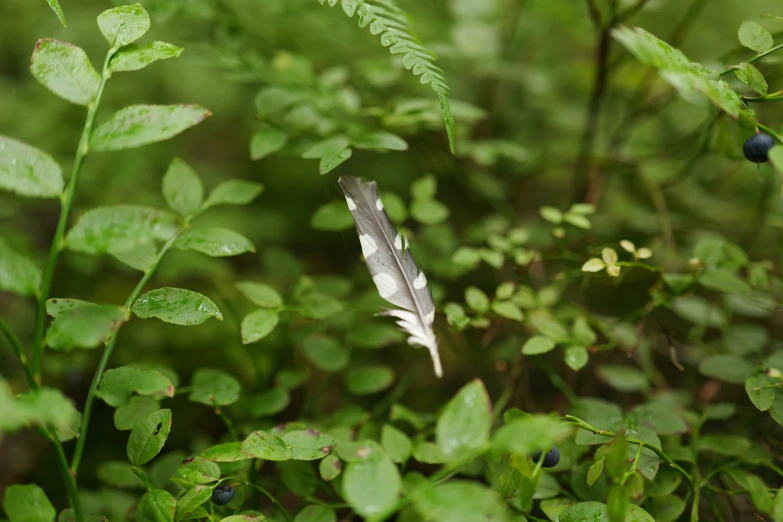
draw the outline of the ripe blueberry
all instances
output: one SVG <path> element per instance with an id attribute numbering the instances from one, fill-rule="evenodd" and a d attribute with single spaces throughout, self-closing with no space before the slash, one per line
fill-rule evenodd
<path id="1" fill-rule="evenodd" d="M 221 486 L 217 487 L 213 490 L 212 497 L 212 502 L 216 505 L 221 506 L 225 505 L 232 500 L 235 495 L 235 491 L 232 486 Z"/>
<path id="2" fill-rule="evenodd" d="M 744 144 L 743 149 L 744 156 L 750 161 L 756 163 L 764 163 L 768 161 L 768 152 L 776 143 L 770 135 L 763 133 L 752 135 Z"/>
<path id="3" fill-rule="evenodd" d="M 555 466 L 559 463 L 560 459 L 560 454 L 559 449 L 554 445 L 551 450 L 547 452 L 543 459 L 542 466 L 544 468 L 550 468 Z M 531 457 L 534 463 L 537 463 L 541 457 L 542 451 L 538 450 Z"/>

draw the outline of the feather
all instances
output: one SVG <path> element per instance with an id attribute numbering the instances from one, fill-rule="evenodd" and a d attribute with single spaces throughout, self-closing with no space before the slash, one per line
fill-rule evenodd
<path id="1" fill-rule="evenodd" d="M 429 351 L 436 375 L 442 378 L 442 369 L 433 325 L 435 310 L 433 299 L 424 273 L 420 271 L 408 249 L 408 241 L 397 232 L 385 211 L 377 192 L 376 182 L 363 183 L 359 177 L 341 176 L 338 182 L 343 192 L 355 223 L 364 257 L 370 273 L 382 298 L 401 309 L 390 309 L 380 314 L 395 317 L 400 328 L 409 334 L 408 344 L 426 347 Z"/>

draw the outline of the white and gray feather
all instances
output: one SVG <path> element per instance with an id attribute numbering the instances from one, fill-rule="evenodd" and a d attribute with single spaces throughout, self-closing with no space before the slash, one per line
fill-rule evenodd
<path id="1" fill-rule="evenodd" d="M 408 248 L 408 241 L 398 233 L 391 222 L 378 195 L 376 182 L 362 183 L 361 179 L 350 176 L 341 176 L 338 182 L 344 194 L 357 229 L 362 250 L 368 268 L 381 297 L 401 309 L 390 309 L 381 314 L 395 317 L 399 326 L 410 335 L 407 343 L 426 347 L 430 351 L 435 373 L 439 377 L 443 376 L 436 338 L 433 329 L 435 307 L 425 274 L 417 266 Z"/>

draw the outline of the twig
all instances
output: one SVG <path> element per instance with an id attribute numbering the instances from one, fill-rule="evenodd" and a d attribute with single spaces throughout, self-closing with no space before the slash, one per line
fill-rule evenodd
<path id="1" fill-rule="evenodd" d="M 0 318 L 0 330 L 2 330 L 16 355 L 19 360 L 26 377 L 30 389 L 38 389 L 39 386 L 35 379 L 22 346 L 20 342 L 7 323 L 1 316 Z"/>

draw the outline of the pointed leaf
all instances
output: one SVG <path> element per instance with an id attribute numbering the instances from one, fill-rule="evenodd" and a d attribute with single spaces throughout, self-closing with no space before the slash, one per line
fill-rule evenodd
<path id="1" fill-rule="evenodd" d="M 94 99 L 98 91 L 100 83 L 100 77 L 91 64 L 85 52 L 72 44 L 51 39 L 42 39 L 37 42 L 30 64 L 30 68 L 33 75 L 40 83 L 60 97 L 75 104 L 86 106 Z"/>
<path id="2" fill-rule="evenodd" d="M 97 18 L 98 25 L 101 32 L 112 47 L 117 48 L 131 43 L 145 34 L 148 30 L 150 26 L 150 20 L 149 16 L 143 7 L 139 4 L 125 5 L 104 11 Z"/>
<path id="3" fill-rule="evenodd" d="M 192 229 L 187 231 L 176 240 L 175 246 L 182 250 L 194 250 L 215 257 L 226 257 L 238 255 L 247 252 L 256 252 L 253 244 L 245 237 L 240 234 L 228 229 L 215 227 L 207 227 L 209 228 Z"/>
<path id="4" fill-rule="evenodd" d="M 269 128 L 258 131 L 252 136 L 250 154 L 252 160 L 259 160 L 276 152 L 283 148 L 286 144 L 288 140 L 288 136 L 284 133 L 275 129 Z"/>
<path id="5" fill-rule="evenodd" d="M 176 500 L 171 494 L 164 490 L 159 489 L 155 489 L 144 494 L 140 500 L 138 506 L 138 511 L 152 522 L 173 522 L 176 508 Z"/>
<path id="6" fill-rule="evenodd" d="M 5 491 L 3 503 L 3 508 L 10 522 L 51 522 L 55 519 L 56 513 L 55 509 L 42 489 L 38 486 L 34 484 L 28 484 L 20 485 L 10 485 Z"/>
<path id="7" fill-rule="evenodd" d="M 174 397 L 175 388 L 171 381 L 163 374 L 157 370 L 128 367 L 119 367 L 105 372 L 102 378 L 96 395 L 111 406 L 118 407 L 129 403 L 134 393 L 141 395 L 157 397 Z"/>
<path id="8" fill-rule="evenodd" d="M 744 83 L 761 96 L 765 96 L 768 91 L 768 85 L 764 77 L 758 69 L 749 63 L 743 62 L 734 67 L 734 71 L 738 79 Z"/>
<path id="9" fill-rule="evenodd" d="M 117 206 L 100 207 L 87 212 L 81 216 L 65 238 L 66 246 L 72 250 L 89 254 L 124 252 L 131 250 L 142 244 L 157 240 L 168 240 L 177 232 L 176 217 L 171 213 L 149 207 L 126 205 Z"/>
<path id="10" fill-rule="evenodd" d="M 320 433 L 313 430 L 296 430 L 284 434 L 281 438 L 291 449 L 291 458 L 295 460 L 315 460 L 323 458 L 331 452 L 337 442 L 335 438 L 327 434 Z"/>
<path id="11" fill-rule="evenodd" d="M 743 22 L 738 31 L 739 42 L 744 46 L 759 53 L 765 52 L 771 48 L 774 43 L 772 35 L 763 27 L 757 23 L 752 21 Z"/>
<path id="12" fill-rule="evenodd" d="M 50 155 L 38 149 L 8 137 L 0 136 L 0 188 L 28 197 L 59 197 L 63 189 L 63 181 L 60 167 Z"/>
<path id="13" fill-rule="evenodd" d="M 382 365 L 376 365 L 372 366 L 362 366 L 351 368 L 345 375 L 345 384 L 349 392 L 355 395 L 367 395 L 377 393 L 391 386 L 394 380 L 394 372 L 390 367 Z"/>
<path id="14" fill-rule="evenodd" d="M 193 457 L 184 460 L 178 468 L 177 473 L 182 477 L 188 481 L 195 484 L 208 484 L 219 480 L 221 473 L 219 466 L 213 462 L 202 457 Z"/>
<path id="15" fill-rule="evenodd" d="M 196 125 L 211 115 L 210 111 L 198 105 L 134 105 L 122 109 L 116 113 L 107 121 L 98 126 L 91 135 L 90 148 L 96 151 L 109 151 L 133 148 L 166 140 Z"/>
<path id="16" fill-rule="evenodd" d="M 202 203 L 203 199 L 204 189 L 201 180 L 195 171 L 185 162 L 179 158 L 175 158 L 169 166 L 164 176 L 162 186 L 162 193 L 169 207 L 181 215 L 187 216 L 198 210 Z"/>
<path id="17" fill-rule="evenodd" d="M 66 20 L 63 12 L 58 0 L 46 0 L 52 10 L 56 15 L 59 21 L 64 28 L 66 27 Z"/>
<path id="18" fill-rule="evenodd" d="M 238 400 L 241 389 L 239 382 L 231 375 L 221 370 L 206 368 L 202 368 L 195 371 L 192 378 L 191 389 L 189 400 L 211 406 L 226 406 L 232 404 Z"/>
<path id="19" fill-rule="evenodd" d="M 391 459 L 375 441 L 365 441 L 362 445 L 358 445 L 356 450 L 346 468 L 343 478 L 343 493 L 345 498 L 357 514 L 368 518 L 392 508 L 396 504 L 401 488 L 401 479 L 398 469 Z"/>
<path id="20" fill-rule="evenodd" d="M 506 509 L 502 498 L 497 492 L 477 483 L 464 480 L 454 480 L 439 485 L 422 494 L 415 504 L 416 510 L 429 520 L 436 520 L 440 522 L 460 522 L 470 520 L 505 520 Z"/>
<path id="21" fill-rule="evenodd" d="M 450 400 L 439 417 L 436 426 L 436 440 L 447 460 L 453 461 L 465 454 L 480 448 L 488 442 L 492 420 L 490 400 L 484 385 L 480 380 L 476 379 L 462 388 L 455 397 Z"/>
<path id="22" fill-rule="evenodd" d="M 200 485 L 187 491 L 177 502 L 175 513 L 175 520 L 186 520 L 200 506 L 210 499 L 213 491 L 213 486 L 204 485 Z"/>
<path id="23" fill-rule="evenodd" d="M 292 453 L 291 449 L 283 440 L 276 436 L 260 430 L 249 435 L 242 444 L 242 452 L 254 458 L 258 458 L 273 461 L 283 461 L 292 459 Z"/>
<path id="24" fill-rule="evenodd" d="M 258 306 L 266 308 L 277 308 L 283 305 L 283 300 L 279 293 L 273 288 L 268 285 L 247 281 L 236 283 L 236 286 L 244 296 Z"/>
<path id="25" fill-rule="evenodd" d="M 183 49 L 166 42 L 156 41 L 151 43 L 142 45 L 132 44 L 122 48 L 111 59 L 109 68 L 111 72 L 126 72 L 139 70 L 156 61 L 178 57 L 182 53 Z"/>
<path id="26" fill-rule="evenodd" d="M 131 463 L 136 466 L 144 464 L 153 459 L 160 451 L 165 443 L 171 428 L 172 420 L 172 415 L 171 410 L 163 409 L 152 413 L 135 424 L 129 436 L 127 447 L 127 455 Z"/>
<path id="27" fill-rule="evenodd" d="M 21 295 L 34 295 L 37 293 L 42 274 L 40 268 L 31 260 L 25 256 L 16 252 L 4 241 L 0 238 L 0 290 L 7 291 Z"/>
<path id="28" fill-rule="evenodd" d="M 249 344 L 258 341 L 271 333 L 277 325 L 279 321 L 278 311 L 266 309 L 259 309 L 245 316 L 241 325 L 241 334 L 243 344 Z"/>
<path id="29" fill-rule="evenodd" d="M 222 204 L 244 205 L 249 203 L 255 199 L 263 190 L 263 185 L 257 183 L 244 180 L 229 180 L 215 187 L 209 195 L 205 204 L 206 207 Z"/>
<path id="30" fill-rule="evenodd" d="M 398 136 L 384 131 L 377 132 L 366 134 L 354 141 L 354 146 L 359 149 L 392 150 L 403 151 L 408 149 L 408 145 L 405 140 Z"/>
<path id="31" fill-rule="evenodd" d="M 57 350 L 69 351 L 73 348 L 92 348 L 106 341 L 109 336 L 124 322 L 128 319 L 128 312 L 120 307 L 92 303 L 70 299 L 50 299 L 46 304 L 47 312 L 55 318 L 46 332 L 45 344 L 51 348 Z"/>
<path id="32" fill-rule="evenodd" d="M 215 304 L 204 295 L 184 289 L 165 287 L 148 292 L 139 297 L 132 307 L 132 312 L 141 318 L 154 317 L 170 323 L 187 326 L 199 325 L 212 317 L 222 320 L 222 315 Z"/>

